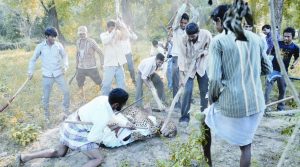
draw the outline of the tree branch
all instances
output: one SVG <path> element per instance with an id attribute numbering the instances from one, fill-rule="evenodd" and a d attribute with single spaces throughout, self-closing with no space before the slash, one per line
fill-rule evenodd
<path id="1" fill-rule="evenodd" d="M 39 0 L 42 6 L 46 12 L 47 13 L 49 12 L 49 8 L 48 10 L 43 1 L 44 0 Z"/>

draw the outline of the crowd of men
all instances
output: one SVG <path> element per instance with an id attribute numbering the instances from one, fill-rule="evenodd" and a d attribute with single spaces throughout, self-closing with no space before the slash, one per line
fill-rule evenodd
<path id="1" fill-rule="evenodd" d="M 205 134 L 206 141 L 203 145 L 204 154 L 208 164 L 212 165 L 210 153 L 211 135 L 210 129 L 230 143 L 240 146 L 241 152 L 240 166 L 250 166 L 252 139 L 268 102 L 271 101 L 269 97 L 274 83 L 277 82 L 279 93 L 279 100 L 285 98 L 286 84 L 275 56 L 275 50 L 273 45 L 270 25 L 263 25 L 262 30 L 266 37 L 261 37 L 253 32 L 253 22 L 247 4 L 240 0 L 233 5 L 220 5 L 212 12 L 211 17 L 219 34 L 213 37 L 210 31 L 201 28 L 195 23 L 190 21 L 190 16 L 188 12 L 188 3 L 184 4 L 184 10 L 178 10 L 172 27 L 168 28 L 169 32 L 166 45 L 162 46 L 154 40 L 150 56 L 142 60 L 135 70 L 130 41 L 137 39 L 136 34 L 120 20 L 107 22 L 107 31 L 100 34 L 103 50 L 98 45 L 92 38 L 88 37 L 88 29 L 84 26 L 79 26 L 78 31 L 76 66 L 77 74 L 76 79 L 83 98 L 84 94 L 83 88 L 86 76 L 90 77 L 101 89 L 101 96 L 109 96 L 109 104 L 106 97 L 98 99 L 99 103 L 108 108 L 103 110 L 115 110 L 120 111 L 127 99 L 125 76 L 123 66 L 127 63 L 131 79 L 136 88 L 135 93 L 138 107 L 142 107 L 143 83 L 150 89 L 160 109 L 166 109 L 165 102 L 166 101 L 164 83 L 161 78 L 164 77 L 158 72 L 166 61 L 166 73 L 168 84 L 168 88 L 172 89 L 174 98 L 180 88 L 184 88 L 184 93 L 175 106 L 175 110 L 181 111 L 180 125 L 187 126 L 190 120 L 189 112 L 193 97 L 194 79 L 197 79 L 200 95 L 200 111 L 206 114 L 205 121 L 201 122 L 206 129 Z M 38 45 L 29 64 L 29 77 L 32 78 L 35 62 L 41 56 L 43 79 L 43 102 L 46 120 L 49 120 L 49 99 L 52 85 L 56 82 L 64 94 L 64 113 L 69 116 L 70 93 L 63 74 L 68 67 L 68 58 L 63 46 L 55 40 L 58 34 L 55 28 L 47 28 L 45 32 L 46 40 Z M 294 28 L 288 27 L 283 31 L 282 41 L 279 35 L 275 37 L 278 41 L 286 71 L 295 68 L 299 59 L 299 48 L 293 41 L 295 34 Z M 103 159 L 99 151 L 93 151 L 99 146 L 88 143 L 101 140 L 97 132 L 102 130 L 104 125 L 85 113 L 81 112 L 79 116 L 84 119 L 91 120 L 95 124 L 88 135 L 86 149 L 87 153 L 94 161 L 90 161 L 91 166 L 101 163 Z M 265 92 L 262 91 L 262 84 L 260 79 L 262 68 L 261 61 L 266 61 L 268 65 Z M 52 157 L 64 155 L 70 143 L 63 142 L 61 154 L 56 152 L 46 155 Z M 96 64 L 96 52 L 100 57 L 101 71 L 104 76 L 101 80 Z M 246 20 L 243 25 L 235 21 L 236 16 Z M 277 110 L 284 110 L 285 106 L 283 102 L 278 104 Z M 112 89 L 113 80 L 115 80 L 117 89 Z M 292 57 L 295 57 L 291 66 L 290 62 Z M 24 156 L 18 158 L 25 162 Z M 132 124 L 124 126 L 132 128 Z M 102 116 L 95 113 L 91 115 Z M 109 122 L 108 116 L 105 122 Z"/>

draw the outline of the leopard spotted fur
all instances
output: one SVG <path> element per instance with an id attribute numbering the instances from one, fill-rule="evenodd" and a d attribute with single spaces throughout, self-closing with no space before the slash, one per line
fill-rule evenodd
<path id="1" fill-rule="evenodd" d="M 133 107 L 123 112 L 122 114 L 131 122 L 138 128 L 144 129 L 147 128 L 150 132 L 150 134 L 146 136 L 143 135 L 137 132 L 133 132 L 132 135 L 132 136 L 134 140 L 142 140 L 153 137 L 158 136 L 161 134 L 160 129 L 161 129 L 163 124 L 163 120 L 156 117 L 156 124 L 149 118 L 150 114 L 147 113 L 150 113 L 142 109 L 136 108 Z M 172 122 L 169 122 L 166 127 L 167 131 L 167 133 L 163 136 L 168 137 L 173 137 L 176 135 L 177 129 L 176 125 Z"/>

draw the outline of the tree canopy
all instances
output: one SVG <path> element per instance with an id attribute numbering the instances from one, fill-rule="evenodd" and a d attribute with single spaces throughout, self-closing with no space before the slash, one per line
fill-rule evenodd
<path id="1" fill-rule="evenodd" d="M 0 35 L 11 41 L 16 41 L 23 38 L 42 38 L 44 29 L 49 26 L 53 26 L 57 28 L 60 34 L 60 40 L 74 42 L 76 37 L 77 27 L 81 25 L 87 25 L 91 36 L 99 37 L 99 33 L 105 31 L 106 20 L 116 19 L 115 0 L 52 0 L 4 0 L 4 3 L 0 4 L 0 8 L 5 10 L 1 10 L 0 17 L 5 18 L 0 21 L 1 30 Z M 165 35 L 165 28 L 172 17 L 176 12 L 179 6 L 183 3 L 182 0 L 119 0 L 121 6 L 122 14 L 126 23 L 134 29 L 142 39 L 148 39 L 159 38 Z M 278 13 L 278 17 L 282 18 L 282 24 L 278 23 L 283 26 L 292 26 L 299 30 L 300 16 L 296 14 L 300 9 L 300 1 L 288 0 L 278 0 L 279 5 L 284 2 L 282 14 Z M 266 24 L 270 24 L 269 10 L 268 1 L 262 0 L 248 0 L 253 13 L 256 27 L 259 31 L 261 25 Z M 202 20 L 200 27 L 206 28 L 210 29 L 209 15 L 215 5 L 226 3 L 231 3 L 233 0 L 213 0 L 213 6 L 209 6 L 207 1 L 199 0 L 189 0 L 199 12 Z"/>

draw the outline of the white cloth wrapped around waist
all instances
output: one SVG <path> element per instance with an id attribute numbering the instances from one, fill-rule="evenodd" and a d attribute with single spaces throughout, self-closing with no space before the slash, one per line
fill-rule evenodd
<path id="1" fill-rule="evenodd" d="M 246 116 L 241 118 L 237 118 L 227 117 L 221 114 L 221 112 L 217 110 L 214 106 L 214 104 L 213 104 L 207 107 L 204 112 L 206 116 L 205 118 L 205 122 L 207 125 L 212 131 L 215 134 L 222 139 L 226 141 L 231 144 L 236 145 L 243 146 L 252 143 L 253 138 L 255 134 L 257 128 L 263 116 L 263 112 L 262 111 L 258 113 L 254 114 L 250 116 Z"/>

